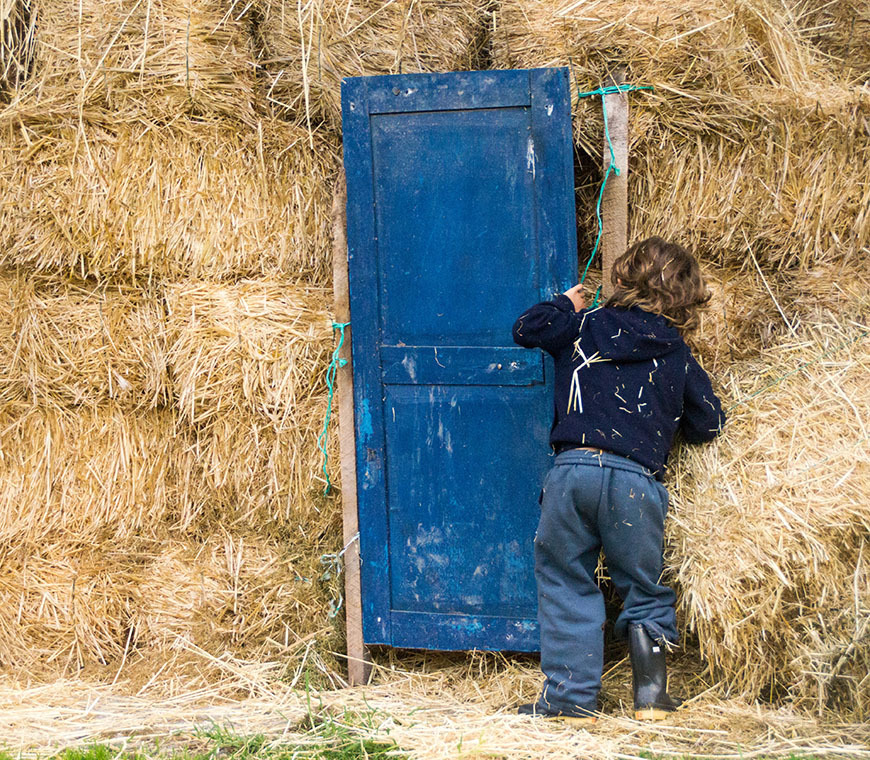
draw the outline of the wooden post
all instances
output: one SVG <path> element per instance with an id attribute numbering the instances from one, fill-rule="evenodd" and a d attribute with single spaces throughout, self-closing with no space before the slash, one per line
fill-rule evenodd
<path id="1" fill-rule="evenodd" d="M 347 640 L 348 679 L 351 686 L 368 683 L 371 665 L 368 651 L 363 641 L 357 504 L 353 382 L 351 346 L 352 334 L 350 324 L 345 329 L 345 340 L 338 357 L 348 362 L 337 369 L 337 380 L 344 544 L 347 548 L 344 555 L 346 636 Z M 346 229 L 346 202 L 347 196 L 345 179 L 343 171 L 335 184 L 332 211 L 334 273 L 334 310 L 336 323 L 350 322 L 348 263 Z"/>
<path id="2" fill-rule="evenodd" d="M 628 93 L 622 93 L 603 95 L 603 107 L 606 108 L 608 129 L 615 157 L 615 165 L 621 174 L 610 173 L 602 198 L 602 238 L 601 242 L 602 264 L 602 293 L 605 298 L 613 293 L 610 274 L 613 263 L 627 248 L 628 218 L 627 204 L 628 192 Z M 624 67 L 620 66 L 613 70 L 605 82 L 605 87 L 624 83 Z M 605 173 L 611 162 L 610 148 L 605 137 L 604 146 L 604 167 Z"/>

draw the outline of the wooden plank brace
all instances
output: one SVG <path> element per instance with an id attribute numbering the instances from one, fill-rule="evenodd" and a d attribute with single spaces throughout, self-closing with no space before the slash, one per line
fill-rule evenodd
<path id="1" fill-rule="evenodd" d="M 614 163 L 620 174 L 611 173 L 603 190 L 601 207 L 602 219 L 602 292 L 605 298 L 612 295 L 611 271 L 614 261 L 626 251 L 628 234 L 628 126 L 629 108 L 627 91 L 602 95 L 603 105 L 607 115 L 607 126 L 615 159 Z M 605 82 L 605 86 L 624 85 L 624 66 L 613 70 Z M 605 136 L 603 149 L 605 177 L 611 162 L 610 147 Z"/>
<path id="2" fill-rule="evenodd" d="M 371 662 L 368 650 L 363 641 L 358 518 L 354 421 L 353 371 L 351 345 L 352 341 L 352 326 L 348 324 L 345 330 L 345 339 L 338 356 L 346 361 L 337 368 L 338 404 L 341 483 L 343 518 L 345 597 L 348 679 L 351 686 L 368 683 L 371 671 Z M 336 183 L 333 199 L 332 213 L 334 275 L 334 310 L 336 323 L 350 323 L 348 263 L 346 229 L 346 208 L 347 192 L 343 170 Z"/>

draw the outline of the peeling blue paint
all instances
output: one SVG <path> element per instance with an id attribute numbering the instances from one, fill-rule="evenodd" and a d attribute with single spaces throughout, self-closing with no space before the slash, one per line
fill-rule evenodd
<path id="1" fill-rule="evenodd" d="M 370 404 L 368 399 L 364 399 L 360 405 L 359 428 L 362 439 L 366 440 L 373 435 L 373 430 L 372 419 L 370 409 Z"/>
<path id="2" fill-rule="evenodd" d="M 483 630 L 483 624 L 475 618 L 462 618 L 455 622 L 454 627 L 459 630 L 469 633 L 475 633 Z"/>

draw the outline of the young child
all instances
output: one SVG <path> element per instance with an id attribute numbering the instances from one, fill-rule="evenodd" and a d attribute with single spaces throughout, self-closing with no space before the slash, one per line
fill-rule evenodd
<path id="1" fill-rule="evenodd" d="M 534 546 L 544 687 L 537 702 L 519 707 L 523 714 L 594 721 L 603 663 L 604 602 L 594 578 L 599 552 L 603 546 L 610 577 L 624 604 L 614 628 L 618 637 L 628 636 L 633 677 L 635 718 L 660 720 L 680 704 L 667 694 L 664 648 L 677 642 L 673 590 L 661 584 L 663 533 L 669 495 L 660 480 L 677 430 L 688 443 L 712 440 L 723 427 L 724 413 L 707 377 L 681 336 L 697 326 L 699 308 L 710 299 L 695 259 L 683 248 L 654 236 L 633 245 L 612 267 L 613 295 L 599 308 L 587 309 L 581 285 L 525 311 L 513 326 L 514 341 L 524 347 L 545 349 L 555 360 L 555 411 L 550 440 L 557 456 L 542 488 L 540 520 Z"/>

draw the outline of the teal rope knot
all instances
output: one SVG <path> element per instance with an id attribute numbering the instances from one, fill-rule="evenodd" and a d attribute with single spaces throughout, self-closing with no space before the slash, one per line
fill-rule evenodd
<path id="1" fill-rule="evenodd" d="M 600 188 L 596 205 L 596 217 L 598 225 L 598 231 L 593 250 L 587 262 L 580 280 L 580 285 L 584 282 L 591 264 L 598 250 L 602 236 L 603 226 L 601 215 L 601 206 L 604 190 L 609 177 L 612 173 L 620 177 L 621 171 L 615 164 L 615 154 L 609 131 L 606 107 L 606 102 L 603 95 L 642 90 L 653 90 L 653 86 L 641 86 L 626 84 L 617 84 L 585 92 L 578 92 L 577 99 L 598 95 L 602 96 L 602 104 L 603 120 L 605 136 L 610 154 L 610 161 Z M 601 285 L 596 292 L 592 307 L 597 307 L 599 300 Z"/>
<path id="2" fill-rule="evenodd" d="M 325 566 L 325 569 L 321 576 L 321 580 L 328 581 L 333 578 L 337 578 L 341 575 L 344 566 L 343 557 L 353 543 L 359 540 L 360 534 L 358 530 L 339 552 L 323 554 L 320 559 L 321 565 Z M 330 619 L 336 616 L 340 610 L 343 604 L 343 596 L 339 590 L 337 598 L 333 598 L 330 602 L 329 615 Z"/>
<path id="3" fill-rule="evenodd" d="M 329 495 L 331 488 L 331 482 L 327 467 L 328 463 L 327 440 L 335 390 L 335 380 L 338 368 L 346 365 L 348 360 L 338 357 L 345 339 L 345 328 L 349 326 L 350 322 L 342 323 L 332 322 L 332 331 L 339 330 L 339 340 L 332 354 L 326 374 L 326 380 L 328 391 L 327 409 L 325 415 L 323 430 L 318 437 L 317 445 L 323 456 L 323 462 L 322 469 L 326 482 L 324 494 Z"/>
<path id="4" fill-rule="evenodd" d="M 639 90 L 653 90 L 654 86 L 642 86 L 627 84 L 616 84 L 585 92 L 578 92 L 577 97 L 578 99 L 589 96 L 598 95 L 614 94 Z"/>

